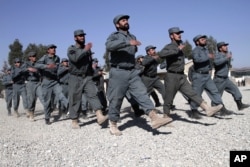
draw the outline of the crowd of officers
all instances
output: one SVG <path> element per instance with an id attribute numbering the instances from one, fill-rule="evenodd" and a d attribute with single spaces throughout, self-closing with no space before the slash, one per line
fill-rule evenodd
<path id="1" fill-rule="evenodd" d="M 174 107 L 173 102 L 176 94 L 179 90 L 190 104 L 191 109 L 190 118 L 200 119 L 201 117 L 198 107 L 201 107 L 206 112 L 207 116 L 213 116 L 219 112 L 222 115 L 229 115 L 234 112 L 226 109 L 221 97 L 225 90 L 232 95 L 239 110 L 249 107 L 249 105 L 242 103 L 242 96 L 238 88 L 228 77 L 229 67 L 229 63 L 232 56 L 228 51 L 228 43 L 220 42 L 217 45 L 218 53 L 215 55 L 208 53 L 206 46 L 206 35 L 197 35 L 192 39 L 196 46 L 192 52 L 192 56 L 194 65 L 190 68 L 188 76 L 189 81 L 184 73 L 185 57 L 182 50 L 185 46 L 181 39 L 181 34 L 185 32 L 178 27 L 173 27 L 168 30 L 171 42 L 168 44 L 157 54 L 155 46 L 149 45 L 145 48 L 146 56 L 139 56 L 135 58 L 135 54 L 141 42 L 137 40 L 135 36 L 129 32 L 128 15 L 118 15 L 112 20 L 117 30 L 109 35 L 105 44 L 107 49 L 110 53 L 110 63 L 111 65 L 107 87 L 107 96 L 104 87 L 104 74 L 103 69 L 98 66 L 98 60 L 93 58 L 92 43 L 86 43 L 85 39 L 86 33 L 81 29 L 74 31 L 74 38 L 75 44 L 68 47 L 67 54 L 67 58 L 63 58 L 60 62 L 60 57 L 56 55 L 56 50 L 57 46 L 53 44 L 47 46 L 47 54 L 36 61 L 36 53 L 32 51 L 28 53 L 28 62 L 23 62 L 18 58 L 15 59 L 13 67 L 8 69 L 3 79 L 3 83 L 6 88 L 6 98 L 8 115 L 11 115 L 12 97 L 14 105 L 14 114 L 19 117 L 18 107 L 19 107 L 20 96 L 22 96 L 23 106 L 30 120 L 35 121 L 34 114 L 37 97 L 44 107 L 45 121 L 47 125 L 51 124 L 51 117 L 55 104 L 59 103 L 59 115 L 53 119 L 57 120 L 63 115 L 67 114 L 72 121 L 71 125 L 73 129 L 79 129 L 79 117 L 82 112 L 85 115 L 89 105 L 96 115 L 97 121 L 100 125 L 109 120 L 110 134 L 118 136 L 122 134 L 116 123 L 120 120 L 120 110 L 124 97 L 127 99 L 134 111 L 135 117 L 139 117 L 144 114 L 148 115 L 151 120 L 151 127 L 155 129 L 172 122 L 171 111 Z M 157 67 L 161 62 L 161 68 L 166 68 L 167 72 L 163 83 L 157 75 Z M 211 106 L 207 104 L 202 97 L 202 93 L 205 90 L 211 100 Z M 214 79 L 211 78 L 211 69 L 212 71 L 211 58 L 215 68 Z M 163 116 L 154 108 L 163 105 Z M 165 104 L 161 104 L 155 90 L 159 92 Z M 154 103 L 150 98 L 150 94 L 154 98 Z"/>

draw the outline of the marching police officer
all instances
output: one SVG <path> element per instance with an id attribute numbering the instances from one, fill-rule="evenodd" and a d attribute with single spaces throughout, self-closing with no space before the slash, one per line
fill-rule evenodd
<path id="1" fill-rule="evenodd" d="M 122 103 L 123 99 L 127 92 L 132 95 L 142 108 L 146 114 L 148 114 L 152 121 L 151 128 L 158 128 L 172 121 L 172 119 L 166 118 L 161 118 L 156 114 L 153 103 L 147 94 L 147 91 L 145 86 L 141 80 L 138 72 L 139 70 L 135 69 L 135 54 L 137 51 L 137 47 L 142 43 L 137 40 L 135 36 L 129 32 L 129 25 L 128 21 L 129 17 L 128 15 L 118 15 L 112 20 L 117 30 L 108 37 L 105 44 L 107 49 L 110 53 L 110 61 L 111 65 L 109 82 L 108 87 L 107 93 L 108 99 L 110 103 L 109 108 L 110 133 L 114 135 L 120 135 L 122 134 L 117 127 L 117 123 L 120 118 L 120 110 Z"/>
<path id="2" fill-rule="evenodd" d="M 20 116 L 18 111 L 20 99 L 20 96 L 22 96 L 23 106 L 25 110 L 27 115 L 29 115 L 28 106 L 27 96 L 26 87 L 25 80 L 26 82 L 27 72 L 22 63 L 20 59 L 18 58 L 17 57 L 14 61 L 14 68 L 13 66 L 11 73 L 12 71 L 13 89 L 13 98 L 14 108 L 14 112 L 17 118 L 18 117 Z"/>
<path id="3" fill-rule="evenodd" d="M 69 65 L 68 60 L 67 58 L 63 58 L 60 65 L 59 66 L 57 73 L 59 81 L 60 84 L 62 88 L 62 92 L 67 99 L 68 97 L 68 89 L 69 73 Z M 67 108 L 65 108 L 63 104 L 62 105 L 60 101 L 59 102 L 59 117 L 61 114 L 65 116 L 65 115 L 67 112 Z"/>
<path id="4" fill-rule="evenodd" d="M 96 58 L 94 58 L 92 63 L 92 67 L 94 71 L 93 78 L 93 82 L 94 80 L 95 84 L 97 87 L 98 92 L 97 93 L 99 99 L 103 107 L 102 110 L 106 112 L 107 107 L 107 103 L 106 94 L 104 86 L 104 75 L 106 75 L 102 68 L 98 66 L 98 59 Z"/>
<path id="5" fill-rule="evenodd" d="M 53 44 L 51 44 L 47 46 L 47 54 L 40 58 L 35 65 L 35 67 L 42 70 L 42 79 L 43 77 L 42 84 L 42 88 L 44 96 L 44 100 L 45 120 L 45 124 L 49 125 L 51 124 L 50 120 L 50 116 L 53 110 L 52 101 L 51 103 L 52 94 L 54 94 L 65 108 L 68 108 L 68 99 L 63 95 L 61 86 L 60 85 L 58 81 L 57 73 L 59 62 L 60 64 L 60 58 L 56 54 L 56 50 L 57 46 Z"/>
<path id="6" fill-rule="evenodd" d="M 219 91 L 222 97 L 224 90 L 229 93 L 233 96 L 238 108 L 238 110 L 242 110 L 249 107 L 249 105 L 242 103 L 242 95 L 237 86 L 228 78 L 228 74 L 230 65 L 230 61 L 232 57 L 232 56 L 228 51 L 228 45 L 230 44 L 223 42 L 218 42 L 217 45 L 218 52 L 215 57 L 214 62 L 215 71 L 213 80 Z"/>
<path id="7" fill-rule="evenodd" d="M 224 105 L 223 104 L 220 94 L 215 84 L 211 78 L 211 72 L 212 68 L 210 60 L 214 58 L 213 54 L 209 54 L 207 47 L 206 49 L 207 39 L 206 41 L 207 36 L 205 35 L 198 35 L 193 38 L 193 40 L 196 46 L 193 50 L 192 53 L 192 57 L 194 65 L 194 72 L 192 75 L 192 87 L 199 96 L 201 96 L 204 89 L 205 89 L 209 96 L 212 101 L 213 104 L 218 105 L 223 105 L 221 109 L 221 115 L 228 115 L 232 114 L 232 112 L 227 110 Z M 197 107 L 198 107 L 196 103 L 190 102 L 191 108 L 191 112 L 196 112 L 198 113 Z"/>
<path id="8" fill-rule="evenodd" d="M 165 59 L 166 59 L 167 67 L 167 72 L 164 80 L 166 93 L 164 100 L 164 107 L 163 105 L 164 113 L 164 117 L 168 117 L 170 114 L 170 108 L 177 91 L 179 91 L 182 93 L 202 108 L 206 111 L 207 115 L 208 116 L 212 116 L 222 108 L 222 104 L 215 107 L 209 107 L 203 99 L 195 93 L 187 79 L 186 75 L 184 74 L 185 58 L 184 54 L 182 50 L 185 46 L 182 42 L 181 38 L 181 34 L 185 31 L 182 30 L 181 31 L 179 27 L 173 27 L 168 29 L 170 40 L 171 38 L 171 43 L 167 44 L 160 52 L 159 56 Z"/>
<path id="9" fill-rule="evenodd" d="M 69 78 L 69 105 L 70 117 L 72 120 L 72 129 L 80 129 L 78 122 L 79 115 L 82 110 L 82 93 L 85 94 L 90 105 L 96 113 L 97 119 L 98 124 L 103 124 L 107 118 L 107 117 L 103 115 L 102 110 L 102 106 L 97 96 L 97 90 L 95 85 L 92 79 L 93 74 L 92 63 L 92 54 L 91 50 L 92 46 L 92 43 L 85 43 L 85 35 L 86 35 L 82 29 L 74 30 L 74 36 L 75 44 L 70 46 L 69 47 L 67 53 L 69 60 L 69 64 L 70 68 L 69 73 L 70 73 Z"/>
<path id="10" fill-rule="evenodd" d="M 165 95 L 165 89 L 163 84 L 160 80 L 160 79 L 157 75 L 157 68 L 159 64 L 160 60 L 160 57 L 157 55 L 155 49 L 157 48 L 154 46 L 150 45 L 145 48 L 147 54 L 143 59 L 142 64 L 144 67 L 144 69 L 142 75 L 142 80 L 145 85 L 147 89 L 148 93 L 152 93 L 154 88 L 162 95 L 162 99 L 164 99 Z"/>
<path id="11" fill-rule="evenodd" d="M 32 51 L 31 51 L 28 53 L 28 57 L 29 61 L 28 61 L 24 64 L 27 71 L 27 81 L 28 81 L 26 85 L 27 93 L 28 105 L 29 115 L 30 121 L 35 121 L 34 117 L 34 113 L 36 104 L 37 97 L 38 97 L 40 101 L 44 106 L 44 101 L 41 84 L 41 75 L 40 71 L 36 68 L 35 69 L 36 57 L 36 52 Z"/>
<path id="12" fill-rule="evenodd" d="M 12 101 L 13 91 L 13 83 L 11 75 L 11 68 L 9 68 L 6 70 L 6 74 L 3 76 L 3 80 L 2 82 L 5 87 L 5 97 L 6 103 L 8 114 L 9 117 L 11 114 Z"/>

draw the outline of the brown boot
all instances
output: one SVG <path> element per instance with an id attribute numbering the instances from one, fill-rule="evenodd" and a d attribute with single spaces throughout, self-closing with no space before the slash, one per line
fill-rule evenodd
<path id="1" fill-rule="evenodd" d="M 73 121 L 72 119 L 72 129 L 80 129 L 80 127 L 78 123 L 78 119 L 74 119 Z"/>
<path id="2" fill-rule="evenodd" d="M 200 107 L 206 111 L 207 116 L 211 117 L 212 116 L 219 111 L 220 111 L 220 110 L 223 106 L 224 105 L 220 104 L 216 106 L 211 107 L 207 105 L 207 104 L 204 100 L 200 105 Z"/>
<path id="3" fill-rule="evenodd" d="M 160 127 L 169 123 L 172 122 L 172 118 L 168 117 L 166 117 L 160 118 L 153 109 L 149 114 L 149 116 L 151 120 L 151 127 L 154 129 L 160 128 Z"/>
<path id="4" fill-rule="evenodd" d="M 117 124 L 117 122 L 109 121 L 110 127 L 110 131 L 111 135 L 119 136 L 122 135 L 122 132 L 118 129 Z"/>
<path id="5" fill-rule="evenodd" d="M 34 112 L 30 111 L 29 113 L 29 117 L 30 121 L 34 122 L 35 121 L 34 116 Z"/>
<path id="6" fill-rule="evenodd" d="M 20 116 L 17 110 L 14 110 L 15 117 L 18 117 L 16 118 L 20 117 Z"/>
<path id="7" fill-rule="evenodd" d="M 97 110 L 96 113 L 97 121 L 99 125 L 103 124 L 107 119 L 108 117 L 103 115 L 102 111 L 101 110 Z"/>

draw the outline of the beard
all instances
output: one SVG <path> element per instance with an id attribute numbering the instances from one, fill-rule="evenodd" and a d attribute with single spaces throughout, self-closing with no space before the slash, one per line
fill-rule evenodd
<path id="1" fill-rule="evenodd" d="M 76 40 L 76 44 L 77 43 L 80 45 L 84 45 L 85 44 L 85 40 Z"/>
<path id="2" fill-rule="evenodd" d="M 128 24 L 120 25 L 119 29 L 123 30 L 124 31 L 128 31 L 129 29 L 129 24 L 127 23 Z"/>

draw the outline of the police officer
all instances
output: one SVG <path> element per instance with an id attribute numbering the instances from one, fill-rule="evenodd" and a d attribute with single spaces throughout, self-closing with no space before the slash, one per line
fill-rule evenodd
<path id="1" fill-rule="evenodd" d="M 145 48 L 147 54 L 143 59 L 142 64 L 144 67 L 143 73 L 142 76 L 142 80 L 146 87 L 149 94 L 151 94 L 152 91 L 153 93 L 153 89 L 155 89 L 162 95 L 162 99 L 164 99 L 165 95 L 165 89 L 163 84 L 160 80 L 160 79 L 157 75 L 157 66 L 158 66 L 160 61 L 160 57 L 156 54 L 156 47 L 151 45 L 150 45 Z"/>
<path id="2" fill-rule="evenodd" d="M 152 122 L 151 126 L 155 129 L 160 127 L 172 121 L 172 119 L 166 118 L 159 118 L 154 109 L 154 105 L 147 94 L 147 91 L 145 86 L 141 80 L 138 74 L 139 70 L 135 69 L 135 54 L 137 51 L 137 47 L 142 43 L 137 40 L 135 36 L 129 32 L 129 25 L 128 21 L 129 17 L 128 15 L 117 15 L 113 20 L 113 22 L 117 30 L 117 31 L 109 35 L 105 44 L 107 49 L 110 53 L 110 61 L 111 65 L 109 83 L 107 93 L 109 104 L 110 133 L 114 135 L 120 135 L 122 134 L 117 127 L 117 123 L 120 118 L 120 110 L 122 103 L 123 99 L 127 92 L 132 95 L 142 108 L 145 112 L 150 117 Z"/>
<path id="3" fill-rule="evenodd" d="M 23 65 L 20 59 L 18 58 L 17 57 L 14 61 L 14 66 L 12 70 L 13 89 L 13 96 L 14 110 L 16 117 L 18 117 L 20 116 L 18 112 L 19 104 L 20 100 L 20 96 L 22 96 L 23 106 L 25 110 L 27 115 L 29 115 L 28 106 L 27 96 L 26 87 L 25 81 L 26 81 L 27 74 L 26 70 Z"/>
<path id="4" fill-rule="evenodd" d="M 12 99 L 13 93 L 13 83 L 11 75 L 11 68 L 9 68 L 6 70 L 6 74 L 3 77 L 2 83 L 5 87 L 5 97 L 6 103 L 8 114 L 8 116 L 11 116 Z"/>
<path id="5" fill-rule="evenodd" d="M 92 79 L 93 74 L 92 63 L 92 54 L 91 50 L 92 46 L 92 43 L 85 43 L 85 35 L 86 35 L 82 29 L 74 30 L 74 35 L 75 45 L 69 46 L 67 53 L 69 60 L 69 64 L 70 68 L 69 73 L 70 73 L 69 78 L 69 105 L 70 117 L 72 120 L 72 129 L 80 129 L 78 122 L 79 115 L 81 111 L 82 101 L 82 93 L 85 94 L 90 105 L 96 113 L 97 119 L 98 124 L 103 124 L 107 118 L 107 117 L 103 115 L 102 110 L 102 106 L 97 96 L 97 90 L 95 85 Z"/>
<path id="6" fill-rule="evenodd" d="M 59 81 L 60 84 L 62 88 L 62 92 L 67 99 L 68 97 L 68 88 L 69 72 L 69 65 L 68 60 L 67 58 L 63 58 L 60 65 L 59 66 L 57 73 Z M 59 116 L 60 118 L 61 114 L 65 116 L 65 115 L 67 112 L 67 108 L 65 108 L 63 104 L 62 105 L 60 101 L 59 102 Z"/>
<path id="7" fill-rule="evenodd" d="M 32 51 L 31 50 L 28 54 L 28 57 L 29 61 L 27 61 L 24 65 L 27 71 L 27 81 L 28 81 L 26 85 L 27 93 L 28 105 L 29 115 L 30 121 L 35 121 L 34 117 L 34 113 L 36 104 L 37 96 L 39 99 L 43 106 L 44 105 L 44 101 L 41 84 L 41 75 L 40 71 L 36 68 L 35 69 L 36 57 L 36 52 Z"/>
<path id="8" fill-rule="evenodd" d="M 92 67 L 94 71 L 93 77 L 93 81 L 94 81 L 98 91 L 97 94 L 100 101 L 103 107 L 102 110 L 106 112 L 107 107 L 107 103 L 106 94 L 104 86 L 104 75 L 106 75 L 106 74 L 101 67 L 98 66 L 98 59 L 96 58 L 94 58 L 92 63 Z"/>
<path id="9" fill-rule="evenodd" d="M 35 65 L 35 67 L 42 70 L 42 78 L 43 76 L 42 84 L 42 88 L 44 96 L 44 102 L 45 118 L 45 122 L 46 126 L 51 124 L 50 120 L 50 116 L 53 110 L 53 105 L 51 101 L 52 95 L 53 94 L 54 94 L 56 98 L 57 96 L 59 101 L 63 104 L 65 108 L 68 108 L 68 99 L 63 95 L 61 86 L 60 85 L 58 81 L 57 72 L 60 61 L 60 57 L 56 55 L 56 50 L 57 46 L 53 44 L 51 44 L 47 46 L 47 54 L 46 54 L 39 59 Z"/>
<path id="10" fill-rule="evenodd" d="M 238 110 L 242 110 L 249 107 L 249 105 L 242 103 L 242 95 L 237 86 L 228 78 L 228 74 L 230 66 L 230 61 L 232 57 L 232 56 L 228 51 L 228 45 L 230 44 L 223 42 L 218 42 L 217 45 L 218 52 L 215 57 L 214 62 L 215 71 L 213 80 L 221 95 L 221 97 L 224 91 L 224 90 L 229 93 L 233 96 L 238 108 Z"/>
<path id="11" fill-rule="evenodd" d="M 221 109 L 222 115 L 228 115 L 232 114 L 232 112 L 227 110 L 224 105 L 223 104 L 220 94 L 215 84 L 211 78 L 211 72 L 212 68 L 210 60 L 214 58 L 213 54 L 209 54 L 208 50 L 206 47 L 206 35 L 198 35 L 193 38 L 193 40 L 196 46 L 193 50 L 192 53 L 192 57 L 194 65 L 194 72 L 192 75 L 192 87 L 198 95 L 202 95 L 204 89 L 205 89 L 213 104 L 218 105 L 223 105 Z M 190 102 L 191 108 L 191 112 L 198 112 L 197 107 L 198 107 L 196 103 Z"/>
<path id="12" fill-rule="evenodd" d="M 182 42 L 181 38 L 181 34 L 185 31 L 182 30 L 181 31 L 179 27 L 173 27 L 168 30 L 170 39 L 171 39 L 171 43 L 167 44 L 160 52 L 159 55 L 161 58 L 166 59 L 167 67 L 167 72 L 164 81 L 166 93 L 164 100 L 164 104 L 163 108 L 164 112 L 164 117 L 168 117 L 170 114 L 170 108 L 173 100 L 177 92 L 178 91 L 179 91 L 189 98 L 198 105 L 206 111 L 207 115 L 208 116 L 212 116 L 222 108 L 222 104 L 214 107 L 209 107 L 203 99 L 195 93 L 187 79 L 186 75 L 184 74 L 185 58 L 184 54 L 182 50 L 185 46 Z"/>

